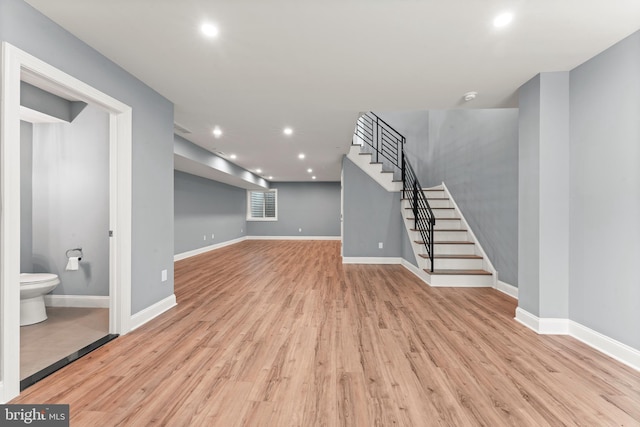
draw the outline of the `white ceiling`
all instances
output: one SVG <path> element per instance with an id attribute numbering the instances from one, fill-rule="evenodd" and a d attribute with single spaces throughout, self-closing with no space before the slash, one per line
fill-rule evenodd
<path id="1" fill-rule="evenodd" d="M 209 150 L 238 154 L 235 163 L 250 170 L 260 168 L 275 181 L 310 181 L 306 168 L 312 167 L 319 180 L 339 180 L 341 156 L 347 151 L 358 111 L 373 111 L 511 107 L 517 106 L 516 89 L 540 71 L 568 71 L 640 28 L 640 0 L 322 0 L 253 0 L 26 0 L 30 4 L 175 103 L 175 121 L 193 132 L 184 137 Z M 494 16 L 507 9 L 516 15 L 511 26 L 497 30 L 491 25 Z M 203 38 L 198 28 L 204 20 L 215 22 L 221 30 L 218 39 Z M 471 90 L 479 92 L 477 99 L 463 106 L 462 95 Z M 216 124 L 224 130 L 223 138 L 215 139 L 211 131 Z M 282 135 L 284 125 L 296 129 L 292 138 Z M 306 160 L 298 160 L 298 153 L 306 153 Z"/>

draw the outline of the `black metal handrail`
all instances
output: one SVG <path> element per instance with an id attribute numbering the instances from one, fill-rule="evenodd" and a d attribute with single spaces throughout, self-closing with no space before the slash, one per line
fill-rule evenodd
<path id="1" fill-rule="evenodd" d="M 389 162 L 394 168 L 394 172 L 401 172 L 403 187 L 402 193 L 404 198 L 408 200 L 414 216 L 414 227 L 420 234 L 430 260 L 430 271 L 434 271 L 434 231 L 436 220 L 427 199 L 414 171 L 404 151 L 405 137 L 387 123 L 372 112 L 368 112 L 359 117 L 356 125 L 355 136 L 373 151 L 374 163 L 382 163 L 380 157 Z"/>
<path id="2" fill-rule="evenodd" d="M 384 121 L 372 112 L 368 112 L 359 117 L 356 126 L 355 135 L 365 144 L 372 149 L 375 163 L 381 163 L 380 157 L 387 160 L 397 170 L 401 170 L 402 154 L 403 146 L 406 141 L 405 137 Z"/>
<path id="3" fill-rule="evenodd" d="M 413 213 L 414 229 L 419 232 L 423 243 L 426 248 L 430 263 L 430 271 L 434 272 L 434 231 L 436 220 L 427 198 L 410 163 L 403 150 L 402 157 L 403 195 L 404 198 L 408 200 Z"/>

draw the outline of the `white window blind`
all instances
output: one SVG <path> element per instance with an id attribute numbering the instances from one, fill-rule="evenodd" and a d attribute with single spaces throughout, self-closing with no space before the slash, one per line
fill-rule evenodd
<path id="1" fill-rule="evenodd" d="M 248 191 L 248 220 L 277 220 L 277 190 L 270 190 L 268 191 Z"/>

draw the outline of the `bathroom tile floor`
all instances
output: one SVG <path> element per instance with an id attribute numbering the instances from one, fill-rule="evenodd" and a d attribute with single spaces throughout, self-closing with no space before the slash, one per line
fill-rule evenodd
<path id="1" fill-rule="evenodd" d="M 39 371 L 101 338 L 109 333 L 109 311 L 105 308 L 75 308 L 47 307 L 48 320 L 40 323 L 20 328 L 21 351 L 20 356 L 20 376 L 21 380 Z"/>

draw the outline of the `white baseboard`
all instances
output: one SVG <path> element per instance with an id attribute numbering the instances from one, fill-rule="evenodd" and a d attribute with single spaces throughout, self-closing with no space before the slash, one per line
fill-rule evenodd
<path id="1" fill-rule="evenodd" d="M 628 366 L 636 370 L 640 371 L 640 351 L 591 329 L 576 322 L 570 320 L 569 331 L 571 336 Z"/>
<path id="2" fill-rule="evenodd" d="M 341 236 L 247 236 L 247 240 L 341 240 Z"/>
<path id="3" fill-rule="evenodd" d="M 138 312 L 131 316 L 131 331 L 143 325 L 168 310 L 177 305 L 175 294 L 173 294 L 168 297 Z"/>
<path id="4" fill-rule="evenodd" d="M 4 392 L 4 388 L 3 383 L 4 382 L 0 381 L 0 404 L 6 404 L 7 402 L 6 400 L 5 402 Z"/>
<path id="5" fill-rule="evenodd" d="M 402 258 L 398 257 L 342 257 L 343 261 L 343 264 L 401 264 Z"/>
<path id="6" fill-rule="evenodd" d="M 501 292 L 506 294 L 516 299 L 518 299 L 518 288 L 505 282 L 498 280 L 497 282 L 496 289 Z"/>
<path id="7" fill-rule="evenodd" d="M 52 294 L 48 295 L 44 295 L 45 306 L 50 307 L 62 307 L 85 308 L 109 308 L 110 298 L 109 296 L 97 296 L 75 295 L 55 295 Z"/>
<path id="8" fill-rule="evenodd" d="M 640 371 L 640 350 L 636 349 L 602 334 L 574 321 L 567 319 L 540 318 L 518 307 L 516 310 L 516 320 L 539 334 L 551 334 L 568 335 L 607 355 L 620 362 L 636 370 Z"/>
<path id="9" fill-rule="evenodd" d="M 239 238 L 216 244 L 207 246 L 189 251 L 174 255 L 174 262 L 198 255 L 217 249 L 235 244 L 244 241 L 248 237 L 244 236 Z"/>
<path id="10" fill-rule="evenodd" d="M 569 320 L 560 318 L 540 318 L 528 312 L 520 307 L 516 307 L 516 320 L 533 330 L 538 334 L 561 335 L 565 335 L 569 334 Z"/>
<path id="11" fill-rule="evenodd" d="M 404 267 L 428 285 L 431 286 L 430 282 L 428 280 L 430 276 L 423 270 L 416 266 L 411 263 L 403 258 L 402 257 L 401 262 L 402 266 Z"/>

